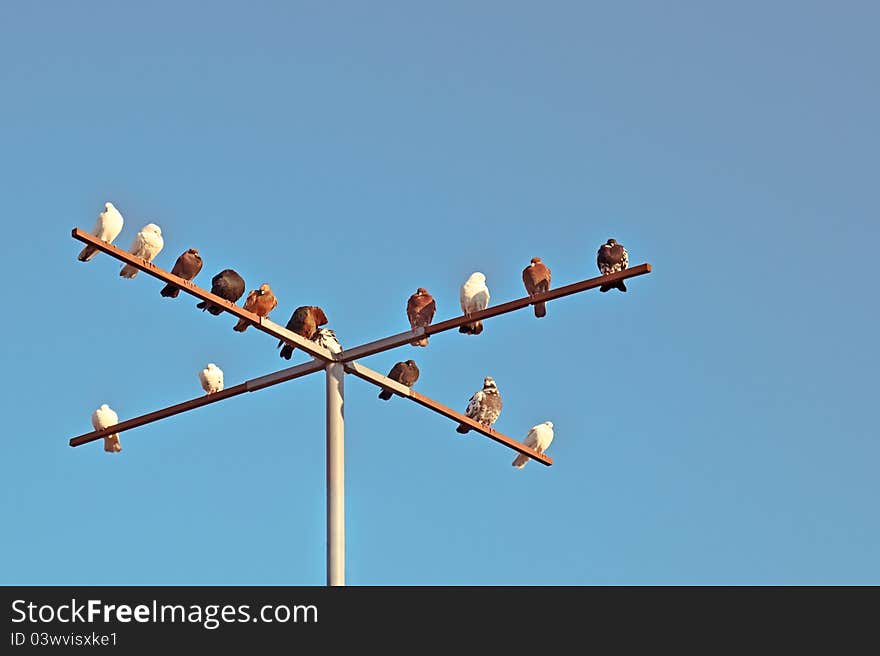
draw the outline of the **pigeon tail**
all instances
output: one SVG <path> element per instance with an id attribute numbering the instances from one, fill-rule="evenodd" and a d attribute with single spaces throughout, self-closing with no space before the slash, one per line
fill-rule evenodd
<path id="1" fill-rule="evenodd" d="M 546 302 L 539 302 L 534 305 L 534 313 L 537 318 L 541 318 L 546 316 Z"/>
<path id="2" fill-rule="evenodd" d="M 287 360 L 291 359 L 294 347 L 286 343 L 282 348 L 280 352 L 280 357 L 281 357 Z"/>
<path id="3" fill-rule="evenodd" d="M 428 345 L 428 339 L 429 338 L 425 337 L 418 340 L 412 341 L 410 344 L 413 346 L 427 347 Z"/>
<path id="4" fill-rule="evenodd" d="M 392 393 L 390 390 L 384 389 L 378 394 L 379 398 L 386 401 L 391 399 L 392 397 Z"/>
<path id="5" fill-rule="evenodd" d="M 180 290 L 179 288 L 171 284 L 167 284 L 160 292 L 161 296 L 166 297 L 173 298 L 177 298 Z"/>
<path id="6" fill-rule="evenodd" d="M 233 329 L 237 332 L 243 332 L 248 328 L 249 322 L 245 319 L 241 318 L 238 322 Z"/>
<path id="7" fill-rule="evenodd" d="M 461 424 L 457 427 L 456 431 L 459 433 L 464 434 L 468 433 L 471 429 L 466 424 Z"/>
<path id="8" fill-rule="evenodd" d="M 512 464 L 512 466 L 521 469 L 526 465 L 530 458 L 520 453 L 515 459 Z"/>
<path id="9" fill-rule="evenodd" d="M 616 288 L 622 292 L 626 292 L 627 290 L 623 280 L 621 280 L 616 284 Z"/>
<path id="10" fill-rule="evenodd" d="M 104 450 L 107 452 L 116 453 L 121 452 L 122 448 L 119 441 L 119 436 L 118 432 L 104 438 Z"/>
<path id="11" fill-rule="evenodd" d="M 90 260 L 99 252 L 98 249 L 91 245 L 86 245 L 83 249 L 78 256 L 78 261 L 85 262 Z"/>
<path id="12" fill-rule="evenodd" d="M 461 333 L 473 335 L 478 335 L 483 331 L 483 326 L 481 321 L 476 321 L 476 322 L 465 324 L 459 327 L 459 332 Z"/>
<path id="13" fill-rule="evenodd" d="M 138 270 L 134 267 L 130 265 L 125 265 L 120 272 L 119 276 L 130 279 L 136 277 Z"/>

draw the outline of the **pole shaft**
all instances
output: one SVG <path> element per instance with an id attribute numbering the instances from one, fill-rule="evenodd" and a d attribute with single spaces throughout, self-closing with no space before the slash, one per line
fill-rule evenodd
<path id="1" fill-rule="evenodd" d="M 327 471 L 326 475 L 327 493 L 327 585 L 332 586 L 345 586 L 344 463 L 344 366 L 340 363 L 333 363 L 326 366 L 326 384 L 327 434 L 326 455 Z"/>

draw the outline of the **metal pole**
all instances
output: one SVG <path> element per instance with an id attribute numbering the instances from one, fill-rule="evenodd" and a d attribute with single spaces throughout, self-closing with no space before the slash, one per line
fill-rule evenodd
<path id="1" fill-rule="evenodd" d="M 326 376 L 327 442 L 326 447 L 327 521 L 327 585 L 332 586 L 345 586 L 344 463 L 344 364 L 334 363 L 326 366 Z"/>

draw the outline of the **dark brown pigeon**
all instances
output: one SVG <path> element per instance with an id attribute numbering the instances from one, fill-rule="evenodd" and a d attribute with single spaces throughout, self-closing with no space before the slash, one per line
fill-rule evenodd
<path id="1" fill-rule="evenodd" d="M 211 293 L 216 295 L 232 303 L 236 303 L 244 293 L 246 288 L 245 282 L 239 274 L 231 269 L 227 269 L 212 277 L 212 284 Z M 205 310 L 216 316 L 223 312 L 223 308 L 203 300 L 195 306 L 200 309 Z"/>
<path id="2" fill-rule="evenodd" d="M 524 269 L 522 273 L 523 280 L 527 293 L 532 296 L 538 293 L 546 292 L 550 289 L 551 273 L 549 269 L 542 261 L 540 257 L 533 257 L 529 266 Z M 545 302 L 539 302 L 534 305 L 534 312 L 536 317 L 540 318 L 546 316 L 546 306 Z"/>
<path id="3" fill-rule="evenodd" d="M 411 388 L 419 378 L 419 370 L 415 362 L 411 359 L 404 362 L 397 362 L 389 372 L 388 377 L 397 382 Z M 393 394 L 390 390 L 384 389 L 379 393 L 379 398 L 383 400 L 390 400 Z"/>
<path id="4" fill-rule="evenodd" d="M 425 288 L 420 287 L 408 300 L 406 309 L 408 319 L 413 330 L 419 327 L 426 327 L 430 325 L 436 310 L 436 305 L 433 297 L 429 294 Z M 411 345 L 426 347 L 428 344 L 428 337 L 426 336 L 410 343 Z"/>
<path id="5" fill-rule="evenodd" d="M 193 280 L 202 268 L 203 262 L 197 249 L 191 248 L 179 256 L 171 272 L 185 280 Z M 170 283 L 160 291 L 161 296 L 166 297 L 175 298 L 179 295 L 180 288 Z"/>
<path id="6" fill-rule="evenodd" d="M 316 306 L 301 306 L 296 309 L 292 315 L 286 326 L 287 329 L 309 340 L 313 339 L 319 327 L 328 323 L 328 319 L 322 309 Z M 280 340 L 277 346 L 281 347 L 280 357 L 290 360 L 295 346 L 284 341 Z"/>
<path id="7" fill-rule="evenodd" d="M 628 254 L 625 248 L 614 239 L 608 239 L 608 241 L 600 247 L 597 256 L 597 264 L 601 274 L 606 275 L 625 270 L 628 266 Z M 622 279 L 616 283 L 609 285 L 604 285 L 600 286 L 600 292 L 606 292 L 613 288 L 617 288 L 622 292 L 628 291 Z"/>

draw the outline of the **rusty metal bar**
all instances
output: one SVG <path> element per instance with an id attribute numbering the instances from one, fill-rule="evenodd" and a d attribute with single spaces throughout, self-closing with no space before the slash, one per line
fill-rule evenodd
<path id="1" fill-rule="evenodd" d="M 71 233 L 73 238 L 91 245 L 109 255 L 167 283 L 171 283 L 179 287 L 184 291 L 202 300 L 211 302 L 237 317 L 249 321 L 255 328 L 280 340 L 287 340 L 310 355 L 331 362 L 336 361 L 337 357 L 325 348 L 290 331 L 276 323 L 248 311 L 199 287 L 190 281 L 185 280 L 121 249 L 99 239 L 93 235 L 78 228 L 74 228 Z"/>
<path id="2" fill-rule="evenodd" d="M 552 458 L 539 453 L 520 442 L 483 425 L 456 411 L 430 398 L 396 382 L 381 374 L 358 363 L 346 362 L 345 367 L 346 371 L 381 388 L 390 390 L 423 406 L 460 423 L 468 425 L 471 429 L 488 437 L 545 465 L 549 466 L 553 464 Z"/>
<path id="3" fill-rule="evenodd" d="M 79 446 L 102 438 L 110 434 L 122 432 L 178 414 L 248 392 L 252 392 L 313 373 L 324 369 L 324 362 L 319 360 L 308 362 L 265 376 L 255 378 L 213 394 L 208 394 L 124 421 L 110 427 L 81 435 L 70 439 L 69 443 L 71 447 Z"/>
<path id="4" fill-rule="evenodd" d="M 453 329 L 467 323 L 492 317 L 529 306 L 541 301 L 550 301 L 569 295 L 651 272 L 651 265 L 646 263 L 609 275 L 592 278 L 561 287 L 530 297 L 525 297 L 491 307 L 468 316 L 464 315 L 422 328 L 367 343 L 344 351 L 338 356 L 340 361 L 349 362 L 406 344 L 425 335 L 431 335 Z"/>
<path id="5" fill-rule="evenodd" d="M 651 272 L 651 265 L 646 263 L 622 271 L 577 282 L 529 297 L 525 297 L 485 309 L 466 316 L 462 316 L 427 326 L 425 332 L 428 336 L 458 327 L 466 323 L 482 320 L 532 305 L 538 302 L 554 300 L 569 295 L 599 287 L 604 284 L 612 284 L 625 279 L 646 274 Z"/>

